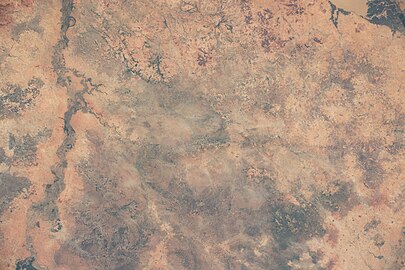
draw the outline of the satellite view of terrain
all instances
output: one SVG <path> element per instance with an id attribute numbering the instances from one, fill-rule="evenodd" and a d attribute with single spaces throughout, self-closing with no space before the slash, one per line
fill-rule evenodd
<path id="1" fill-rule="evenodd" d="M 263 270 L 405 270 L 405 83 L 405 0 L 0 0 L 0 270 Z"/>

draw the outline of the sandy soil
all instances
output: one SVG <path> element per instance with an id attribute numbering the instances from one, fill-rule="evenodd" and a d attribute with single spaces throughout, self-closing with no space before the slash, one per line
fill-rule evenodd
<path id="1" fill-rule="evenodd" d="M 60 1 L 0 0 L 0 270 L 139 269 L 200 269 L 259 270 L 312 269 L 321 270 L 381 269 L 392 270 L 405 269 L 405 179 L 404 175 L 405 75 L 405 18 L 403 1 L 368 1 L 285 0 L 275 1 L 253 0 L 139 0 L 64 0 Z"/>

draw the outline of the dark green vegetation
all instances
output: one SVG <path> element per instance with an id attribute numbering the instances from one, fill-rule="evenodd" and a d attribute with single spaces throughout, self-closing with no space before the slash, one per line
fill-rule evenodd
<path id="1" fill-rule="evenodd" d="M 23 177 L 14 176 L 7 173 L 0 173 L 0 214 L 6 209 L 10 202 L 22 192 L 24 188 L 28 189 L 30 185 L 30 181 L 27 178 Z"/>

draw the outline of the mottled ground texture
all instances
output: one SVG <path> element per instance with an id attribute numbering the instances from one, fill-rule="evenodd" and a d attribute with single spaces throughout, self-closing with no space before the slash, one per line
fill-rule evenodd
<path id="1" fill-rule="evenodd" d="M 405 54 L 405 0 L 391 0 L 213 0 L 0 0 L 0 270 L 106 269 L 117 270 L 147 269 L 198 270 L 284 270 L 291 269 L 336 270 L 394 270 L 405 269 Z"/>

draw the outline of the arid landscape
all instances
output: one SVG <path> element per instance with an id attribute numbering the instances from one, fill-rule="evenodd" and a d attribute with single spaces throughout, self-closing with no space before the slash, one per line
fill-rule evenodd
<path id="1" fill-rule="evenodd" d="M 405 46 L 405 1 L 401 0 L 105 0 L 0 0 L 0 270 L 94 270 L 184 270 L 396 270 L 405 269 Z"/>

